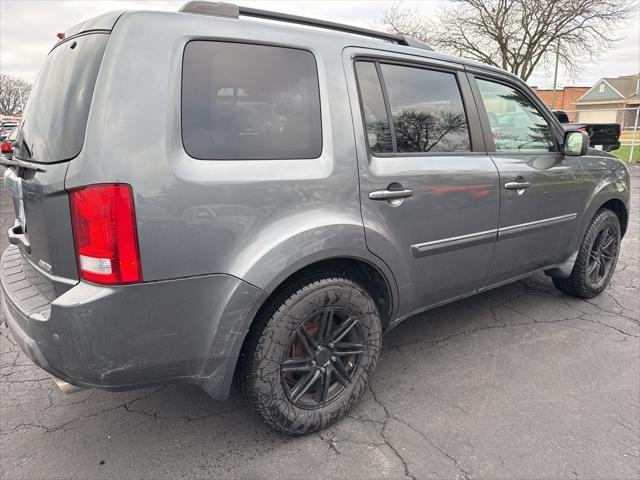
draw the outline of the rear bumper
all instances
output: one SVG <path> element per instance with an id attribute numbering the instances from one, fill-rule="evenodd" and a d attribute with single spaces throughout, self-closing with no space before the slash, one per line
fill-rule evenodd
<path id="1" fill-rule="evenodd" d="M 2 287 L 2 310 L 13 337 L 27 355 L 41 368 L 72 384 L 85 387 L 120 390 L 173 381 L 183 381 L 201 384 L 212 396 L 223 399 L 227 396 L 240 347 L 263 293 L 259 289 L 229 275 L 214 275 L 113 287 L 106 287 L 80 282 L 38 310 L 43 314 L 33 315 L 24 307 L 25 298 L 13 287 L 20 278 L 15 275 L 15 247 L 10 247 L 4 252 L 0 266 L 0 279 Z"/>

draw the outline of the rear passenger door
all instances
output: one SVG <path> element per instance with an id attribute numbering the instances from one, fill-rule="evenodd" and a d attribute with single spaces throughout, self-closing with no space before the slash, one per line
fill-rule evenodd
<path id="1" fill-rule="evenodd" d="M 557 123 L 550 112 L 544 108 L 528 89 L 504 78 L 494 78 L 478 74 L 471 79 L 487 138 L 486 142 L 500 174 L 501 198 L 499 230 L 494 259 L 486 284 L 491 285 L 522 276 L 541 268 L 566 260 L 573 235 L 575 231 L 576 219 L 583 196 L 581 184 L 582 170 L 578 157 L 565 157 L 561 150 L 562 134 Z"/>
<path id="2" fill-rule="evenodd" d="M 368 248 L 392 267 L 400 290 L 400 317 L 425 307 L 471 292 L 482 285 L 488 272 L 496 237 L 499 202 L 498 177 L 495 166 L 486 154 L 478 119 L 467 78 L 456 65 L 437 61 L 409 61 L 381 56 L 369 57 L 352 50 L 345 59 L 348 70 L 356 73 L 353 85 L 358 90 L 351 97 L 358 151 L 361 205 Z"/>

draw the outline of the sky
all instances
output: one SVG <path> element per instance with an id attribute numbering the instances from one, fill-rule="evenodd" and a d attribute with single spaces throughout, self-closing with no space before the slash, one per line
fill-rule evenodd
<path id="1" fill-rule="evenodd" d="M 0 0 L 0 72 L 33 82 L 39 69 L 52 45 L 56 42 L 56 33 L 64 31 L 78 22 L 111 10 L 147 9 L 177 11 L 186 0 Z M 615 46 L 595 60 L 585 59 L 579 73 L 572 79 L 562 68 L 559 73 L 558 85 L 592 86 L 599 78 L 640 73 L 640 11 L 638 14 L 620 23 L 617 32 L 618 41 Z M 236 3 L 248 6 L 346 23 L 369 28 L 374 27 L 384 8 L 391 5 L 392 1 L 350 1 L 334 0 L 312 1 L 252 1 L 240 0 Z M 416 7 L 427 18 L 448 0 L 425 0 L 421 1 L 404 1 L 403 4 L 411 8 Z M 529 80 L 529 84 L 549 89 L 553 83 L 553 73 L 540 67 Z"/>

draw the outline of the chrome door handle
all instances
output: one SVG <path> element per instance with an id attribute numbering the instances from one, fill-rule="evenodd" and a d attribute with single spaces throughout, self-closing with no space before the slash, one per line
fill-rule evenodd
<path id="1" fill-rule="evenodd" d="M 413 191 L 409 189 L 395 190 L 380 190 L 374 191 L 369 193 L 369 198 L 373 200 L 388 200 L 404 198 L 410 197 L 413 195 Z"/>
<path id="2" fill-rule="evenodd" d="M 531 186 L 532 185 L 528 182 L 507 182 L 509 183 L 505 183 L 504 188 L 508 190 L 520 190 L 525 189 Z"/>

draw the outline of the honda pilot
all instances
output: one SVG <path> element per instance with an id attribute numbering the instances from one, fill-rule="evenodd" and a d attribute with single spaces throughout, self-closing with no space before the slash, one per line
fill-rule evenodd
<path id="1" fill-rule="evenodd" d="M 195 383 L 216 399 L 225 400 L 235 378 L 250 408 L 273 428 L 290 435 L 318 431 L 344 416 L 367 388 L 379 358 L 383 334 L 415 314 L 544 271 L 564 294 L 586 299 L 602 293 L 611 279 L 628 222 L 629 174 L 624 164 L 610 153 L 589 149 L 586 133 L 565 129 L 523 81 L 500 69 L 437 53 L 416 39 L 323 21 L 226 4 L 189 2 L 178 12 L 113 12 L 85 21 L 66 32 L 47 55 L 26 107 L 4 177 L 16 212 L 0 264 L 3 315 L 22 351 L 66 388 L 130 389 L 169 382 Z"/>

